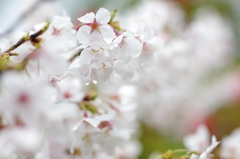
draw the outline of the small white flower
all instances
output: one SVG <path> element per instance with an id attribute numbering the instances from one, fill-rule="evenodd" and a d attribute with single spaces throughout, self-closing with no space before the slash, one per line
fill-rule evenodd
<path id="1" fill-rule="evenodd" d="M 153 65 L 154 60 L 155 62 L 156 57 L 155 57 L 157 53 L 158 53 L 163 50 L 162 49 L 164 45 L 164 41 L 159 37 L 155 36 L 155 33 L 153 29 L 149 27 L 143 35 L 143 47 L 142 52 L 140 58 L 141 64 L 144 66 L 149 66 Z"/>
<path id="2" fill-rule="evenodd" d="M 108 24 L 108 23 L 110 20 L 110 12 L 107 10 L 103 8 L 100 8 L 96 14 L 96 15 L 92 12 L 87 14 L 80 18 L 77 19 L 84 24 L 86 24 L 79 28 L 79 29 L 77 33 L 77 38 L 79 41 L 79 43 L 84 43 L 92 40 L 95 39 L 94 41 L 102 41 L 102 39 L 111 39 L 111 40 L 116 37 L 116 36 L 113 30 Z"/>
<path id="3" fill-rule="evenodd" d="M 113 64 L 113 60 L 109 57 L 105 56 L 105 52 L 101 49 L 96 50 L 89 47 L 82 51 L 81 55 L 79 58 L 79 66 L 77 66 L 80 74 L 82 76 L 86 83 L 90 82 L 90 80 L 100 82 L 105 82 L 111 75 L 113 68 L 112 69 Z"/>
<path id="4" fill-rule="evenodd" d="M 215 136 L 212 136 L 212 139 L 211 146 L 209 142 L 210 135 L 206 126 L 204 125 L 200 125 L 197 129 L 196 133 L 195 134 L 187 135 L 184 139 L 184 145 L 189 149 L 193 151 L 196 151 L 201 153 L 201 156 L 200 154 L 199 159 L 210 159 L 210 155 L 211 151 L 221 142 L 217 142 Z M 192 154 L 190 158 L 191 159 L 198 159 L 198 156 L 194 154 Z"/>
<path id="5" fill-rule="evenodd" d="M 111 44 L 112 52 L 111 50 L 112 54 L 111 55 L 117 59 L 125 62 L 130 60 L 130 58 L 131 57 L 139 57 L 141 54 L 142 48 L 142 44 L 138 38 L 137 37 L 137 36 L 130 32 L 124 32 L 124 33 L 120 35 L 116 38 L 115 38 Z M 129 57 L 127 56 L 131 56 Z"/>
<path id="6" fill-rule="evenodd" d="M 58 82 L 58 84 L 60 91 L 60 99 L 63 100 L 75 102 L 78 102 L 82 100 L 84 95 L 83 92 L 83 83 L 80 79 L 75 76 L 71 76 L 73 77 L 68 77 Z"/>
<path id="7" fill-rule="evenodd" d="M 185 137 L 184 138 L 183 142 L 186 147 L 191 150 L 198 151 L 203 151 L 208 147 L 210 143 L 209 142 L 210 135 L 206 126 L 204 125 L 200 125 L 197 129 L 195 134 L 192 134 L 188 135 Z"/>

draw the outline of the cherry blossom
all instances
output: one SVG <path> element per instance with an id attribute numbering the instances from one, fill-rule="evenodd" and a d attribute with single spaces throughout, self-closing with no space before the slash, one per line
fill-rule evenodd
<path id="1" fill-rule="evenodd" d="M 80 23 L 74 26 L 70 17 L 65 13 L 61 16 L 54 16 L 47 21 L 26 27 L 23 32 L 17 32 L 0 40 L 0 150 L 1 148 L 0 158 L 7 159 L 31 158 L 36 159 L 118 159 L 122 158 L 135 159 L 140 153 L 140 143 L 134 141 L 140 132 L 138 121 L 168 135 L 182 136 L 201 123 L 205 117 L 218 108 L 218 103 L 225 101 L 231 77 L 227 76 L 219 77 L 217 81 L 210 85 L 206 85 L 200 82 L 209 72 L 217 70 L 232 60 L 234 38 L 228 24 L 221 16 L 212 11 L 205 14 L 198 10 L 192 20 L 186 24 L 183 10 L 169 1 L 145 1 L 130 12 L 130 16 L 120 17 L 120 21 L 114 21 L 116 10 L 110 13 L 107 9 L 101 8 L 96 13 L 90 12 L 77 19 Z M 211 159 L 211 153 L 220 143 L 213 134 L 210 144 L 210 134 L 205 125 L 200 125 L 194 134 L 186 135 L 183 141 L 190 158 Z M 229 136 L 223 139 L 221 147 L 221 157 L 239 157 L 237 150 L 238 146 L 239 130 L 237 129 Z M 132 19 L 136 21 L 133 23 L 128 21 Z"/>
<path id="2" fill-rule="evenodd" d="M 112 53 L 113 51 L 115 55 L 113 55 L 116 59 L 121 60 L 123 58 L 127 59 L 126 58 L 127 55 L 134 57 L 136 57 L 140 56 L 142 48 L 142 45 L 139 39 L 137 39 L 137 35 L 135 35 L 130 32 L 125 32 L 123 33 L 113 40 L 112 44 L 111 44 L 113 48 Z M 124 59 L 123 61 L 125 61 Z"/>
<path id="3" fill-rule="evenodd" d="M 145 66 L 149 66 L 153 65 L 153 64 L 160 55 L 156 55 L 161 53 L 163 49 L 164 42 L 160 37 L 156 36 L 155 37 L 155 32 L 152 28 L 148 28 L 144 34 L 143 35 L 143 47 L 142 52 L 140 57 L 141 65 Z"/>
<path id="4" fill-rule="evenodd" d="M 95 39 L 94 41 L 98 41 L 104 39 L 112 39 L 116 37 L 116 36 L 113 30 L 108 24 L 108 23 L 110 20 L 110 12 L 107 10 L 103 8 L 100 8 L 96 14 L 96 15 L 92 12 L 87 14 L 80 18 L 77 19 L 84 24 L 86 24 L 79 28 L 79 29 L 77 33 L 77 38 L 79 42 L 84 44 L 87 40 L 88 41 Z"/>
<path id="5" fill-rule="evenodd" d="M 198 158 L 202 159 L 206 159 L 211 158 L 210 155 L 211 151 L 221 142 L 217 142 L 215 136 L 212 136 L 212 141 L 211 146 L 209 142 L 210 136 L 210 135 L 206 126 L 204 125 L 200 125 L 197 129 L 195 134 L 187 135 L 184 139 L 184 145 L 189 149 L 193 151 L 196 151 L 202 154 L 198 157 L 196 154 L 192 154 L 190 158 L 193 159 Z"/>
<path id="6" fill-rule="evenodd" d="M 112 70 L 113 60 L 109 57 L 105 56 L 106 52 L 101 49 L 96 50 L 92 48 L 88 47 L 82 51 L 81 55 L 77 61 L 77 62 L 72 64 L 69 69 L 70 71 L 74 69 L 76 69 L 78 70 L 80 75 L 83 76 L 83 80 L 87 83 L 89 83 L 91 81 L 101 82 L 105 82 L 110 76 L 112 72 Z"/>

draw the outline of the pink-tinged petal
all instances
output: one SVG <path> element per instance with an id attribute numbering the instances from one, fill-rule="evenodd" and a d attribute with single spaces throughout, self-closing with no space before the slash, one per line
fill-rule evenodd
<path id="1" fill-rule="evenodd" d="M 144 66 L 151 66 L 153 63 L 155 59 L 154 57 L 154 53 L 152 49 L 151 51 L 151 48 L 145 44 L 143 48 L 143 50 L 141 56 L 139 57 L 141 61 L 141 64 Z"/>
<path id="2" fill-rule="evenodd" d="M 91 27 L 90 27 L 86 25 L 85 25 L 80 28 L 79 29 L 76 36 L 77 36 L 77 40 L 78 39 L 80 44 L 83 44 L 77 49 L 81 48 L 85 48 L 89 46 L 93 47 L 94 46 L 98 47 L 99 48 L 104 46 L 105 45 L 106 45 L 103 38 L 101 33 L 97 31 L 95 31 L 91 32 Z"/>
<path id="3" fill-rule="evenodd" d="M 111 40 L 115 38 L 116 36 L 116 35 L 113 30 L 109 25 L 102 25 L 98 27 L 100 28 L 99 29 L 102 35 L 105 39 L 106 41 L 106 38 Z"/>
<path id="4" fill-rule="evenodd" d="M 99 31 L 96 31 L 92 32 L 92 33 L 89 38 L 89 39 L 90 40 L 85 42 L 88 43 L 89 47 L 90 45 L 92 49 L 94 46 L 95 50 L 97 47 L 98 49 L 102 47 L 105 47 L 103 46 L 107 44 L 105 43 L 101 33 L 97 32 Z"/>
<path id="5" fill-rule="evenodd" d="M 124 41 L 125 41 L 122 47 L 124 49 L 125 53 L 133 57 L 137 57 L 141 55 L 142 49 L 142 43 L 140 43 L 140 41 L 138 39 L 134 38 L 125 38 Z"/>
<path id="6" fill-rule="evenodd" d="M 97 23 L 102 24 L 107 24 L 110 20 L 110 13 L 107 9 L 101 8 L 100 8 L 96 14 L 96 19 Z"/>
<path id="7" fill-rule="evenodd" d="M 112 49 L 118 46 L 121 42 L 123 38 L 123 35 L 121 35 L 117 37 L 110 43 L 110 49 Z"/>
<path id="8" fill-rule="evenodd" d="M 143 48 L 142 53 L 140 57 L 142 67 L 143 66 L 151 66 L 155 60 L 156 57 L 156 60 L 159 56 L 162 50 L 164 44 L 163 40 L 159 37 L 155 37 L 157 36 L 154 37 L 150 40 L 146 42 L 143 43 Z"/>
<path id="9" fill-rule="evenodd" d="M 144 41 L 145 42 L 153 38 L 155 34 L 155 30 L 154 32 L 153 28 L 149 27 L 144 34 L 143 42 Z"/>
<path id="10" fill-rule="evenodd" d="M 88 13 L 85 15 L 77 19 L 81 22 L 84 23 L 93 23 L 95 18 L 95 16 L 93 12 L 89 12 L 91 13 Z"/>
<path id="11" fill-rule="evenodd" d="M 121 34 L 125 37 L 137 37 L 138 35 L 128 31 L 125 32 Z"/>
<path id="12" fill-rule="evenodd" d="M 204 151 L 210 144 L 209 142 L 210 134 L 206 126 L 204 125 L 199 125 L 197 129 L 195 134 L 190 134 L 184 137 L 184 138 L 183 142 L 186 148 L 191 150 L 198 151 Z"/>
<path id="13" fill-rule="evenodd" d="M 91 31 L 91 27 L 90 27 L 86 25 L 83 26 L 78 29 L 80 30 L 78 30 L 76 35 L 79 42 L 79 43 L 83 43 L 87 41 L 88 42 L 90 37 Z"/>

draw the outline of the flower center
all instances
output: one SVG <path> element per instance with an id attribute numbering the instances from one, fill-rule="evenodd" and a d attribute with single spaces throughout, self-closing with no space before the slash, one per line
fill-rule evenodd
<path id="1" fill-rule="evenodd" d="M 70 98 L 71 96 L 72 95 L 68 92 L 64 92 L 63 96 L 65 97 L 63 98 Z"/>
<path id="2" fill-rule="evenodd" d="M 91 33 L 93 33 L 93 31 L 98 30 L 98 28 L 99 24 L 97 22 L 95 18 L 93 23 L 86 24 L 89 25 L 91 28 Z"/>
<path id="3" fill-rule="evenodd" d="M 21 104 L 27 104 L 29 101 L 29 96 L 27 94 L 23 93 L 19 95 L 21 96 L 18 97 L 18 102 Z"/>

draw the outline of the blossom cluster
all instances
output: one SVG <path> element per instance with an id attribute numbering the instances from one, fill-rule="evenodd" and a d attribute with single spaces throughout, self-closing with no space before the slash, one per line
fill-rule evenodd
<path id="1" fill-rule="evenodd" d="M 82 17 L 78 19 L 83 25 L 78 29 L 77 34 L 77 38 L 80 45 L 77 49 L 81 49 L 81 56 L 77 59 L 70 65 L 69 72 L 75 74 L 80 74 L 86 83 L 93 81 L 94 83 L 101 82 L 106 82 L 107 80 L 113 83 L 117 78 L 123 79 L 128 81 L 133 79 L 136 75 L 141 67 L 151 66 L 155 59 L 156 54 L 162 50 L 163 45 L 163 41 L 161 38 L 154 35 L 154 30 L 150 27 L 142 34 L 138 34 L 128 31 L 121 31 L 121 29 L 115 28 L 108 24 L 111 24 L 111 19 L 110 12 L 107 10 L 102 8 L 95 14 L 91 12 Z"/>
<path id="2" fill-rule="evenodd" d="M 53 17 L 50 22 L 38 24 L 34 27 L 34 30 L 28 33 L 20 33 L 18 37 L 21 36 L 18 40 L 16 44 L 12 46 L 15 40 L 10 38 L 2 39 L 0 43 L 2 52 L 1 57 L 1 84 L 0 105 L 1 119 L 0 123 L 1 127 L 0 144 L 1 149 L 0 158 L 4 159 L 15 158 L 54 159 L 64 159 L 69 158 L 73 159 L 112 158 L 119 153 L 125 144 L 129 143 L 131 135 L 136 131 L 135 110 L 136 105 L 126 99 L 123 94 L 124 88 L 119 87 L 116 92 L 110 92 L 104 93 L 97 90 L 97 87 L 91 84 L 92 88 L 86 87 L 85 83 L 94 82 L 106 82 L 114 73 L 127 78 L 132 72 L 128 68 L 132 60 L 137 67 L 141 65 L 141 58 L 147 54 L 151 56 L 157 52 L 150 41 L 154 36 L 153 30 L 149 29 L 144 35 L 143 39 L 138 35 L 128 32 L 122 33 L 109 24 L 111 16 L 108 10 L 102 8 L 95 14 L 89 13 L 78 19 L 83 23 L 80 28 L 75 29 L 67 15 Z M 78 41 L 80 45 L 78 48 Z"/>
<path id="3" fill-rule="evenodd" d="M 124 29 L 115 18 L 116 10 L 110 13 L 107 9 L 101 8 L 95 13 L 91 12 L 86 14 L 78 19 L 79 25 L 74 26 L 66 13 L 62 16 L 55 16 L 45 22 L 35 25 L 30 32 L 18 32 L 0 40 L 0 159 L 7 159 L 124 159 L 135 159 L 139 155 L 140 145 L 131 137 L 138 134 L 138 120 L 157 129 L 161 132 L 182 136 L 201 123 L 204 117 L 216 108 L 217 102 L 225 100 L 232 76 L 220 78 L 212 85 L 205 85 L 200 81 L 205 75 L 227 63 L 232 58 L 233 36 L 225 22 L 217 13 L 204 14 L 200 11 L 188 26 L 184 26 L 184 15 L 179 8 L 168 1 L 144 1 L 142 6 L 127 17 L 119 17 L 126 25 Z M 205 125 L 200 125 L 194 134 L 187 135 L 183 141 L 187 154 L 182 157 L 193 159 L 210 159 L 212 156 L 211 152 L 221 144 L 221 158 L 240 157 L 238 150 L 239 129 L 235 130 L 230 136 L 224 138 L 220 143 L 213 135 L 210 142 L 210 134 Z M 168 151 L 158 157 L 166 159 L 171 158 L 174 151 Z M 130 19 L 134 19 L 134 22 L 126 22 Z"/>

